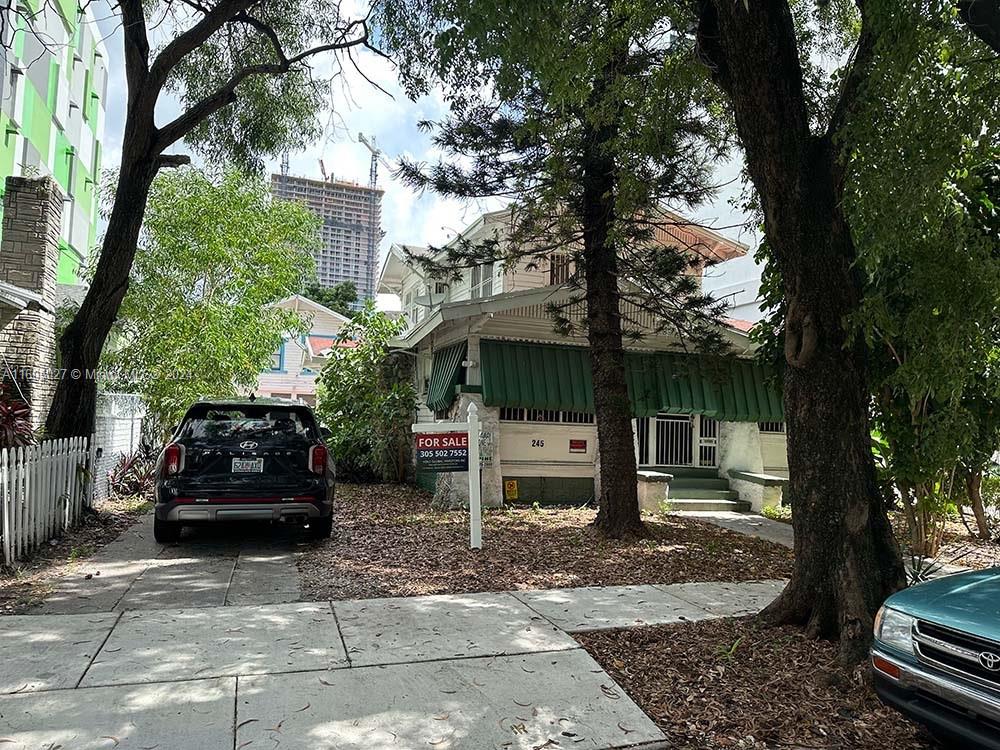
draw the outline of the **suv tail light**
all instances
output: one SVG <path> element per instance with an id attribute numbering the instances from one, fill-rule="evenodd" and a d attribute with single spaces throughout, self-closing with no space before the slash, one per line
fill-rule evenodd
<path id="1" fill-rule="evenodd" d="M 319 444 L 311 447 L 309 455 L 309 467 L 312 472 L 318 475 L 324 475 L 326 471 L 328 456 L 328 452 L 325 445 Z"/>
<path id="2" fill-rule="evenodd" d="M 171 476 L 179 473 L 183 470 L 184 460 L 184 449 L 180 444 L 174 443 L 169 443 L 164 450 L 163 473 L 166 476 Z"/>

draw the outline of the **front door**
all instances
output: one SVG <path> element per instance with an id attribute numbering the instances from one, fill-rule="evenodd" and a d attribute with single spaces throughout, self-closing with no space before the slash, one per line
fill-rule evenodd
<path id="1" fill-rule="evenodd" d="M 716 447 L 718 432 L 717 420 L 696 415 L 680 415 L 661 413 L 654 417 L 635 419 L 638 452 L 637 459 L 639 466 L 705 466 L 716 467 Z"/>

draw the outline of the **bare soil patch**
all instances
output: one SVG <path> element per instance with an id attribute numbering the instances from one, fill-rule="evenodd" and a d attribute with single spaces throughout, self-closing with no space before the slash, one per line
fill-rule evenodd
<path id="1" fill-rule="evenodd" d="M 835 644 L 807 640 L 799 628 L 760 629 L 751 618 L 718 620 L 577 635 L 577 639 L 664 731 L 671 747 L 680 750 L 795 748 L 815 750 L 885 750 L 889 748 L 928 750 L 937 746 L 922 729 L 881 704 L 867 682 L 867 667 L 846 668 L 837 664 Z"/>
<path id="2" fill-rule="evenodd" d="M 299 553 L 298 563 L 306 599 L 341 599 L 585 586 L 712 581 L 735 581 L 786 578 L 791 573 L 792 552 L 782 546 L 740 535 L 694 519 L 669 516 L 647 519 L 651 538 L 625 541 L 604 540 L 590 528 L 596 511 L 586 508 L 511 508 L 484 513 L 483 550 L 468 549 L 468 514 L 460 511 L 441 512 L 431 508 L 429 494 L 413 487 L 394 485 L 339 485 L 333 538 Z"/>

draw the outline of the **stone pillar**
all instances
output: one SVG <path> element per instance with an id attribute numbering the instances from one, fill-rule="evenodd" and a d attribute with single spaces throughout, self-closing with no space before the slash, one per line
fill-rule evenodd
<path id="1" fill-rule="evenodd" d="M 0 332 L 0 351 L 4 356 L 4 382 L 14 381 L 30 405 L 32 423 L 36 428 L 44 425 L 56 383 L 54 373 L 56 358 L 55 323 L 55 301 L 63 202 L 62 193 L 52 178 L 7 177 L 3 205 L 2 241 L 0 245 L 0 280 L 39 296 L 41 301 L 31 301 L 26 308 L 13 315 Z"/>
<path id="2" fill-rule="evenodd" d="M 480 447 L 482 466 L 481 487 L 481 503 L 484 508 L 497 508 L 503 506 L 503 481 L 500 460 L 500 432 L 499 409 L 495 407 L 485 407 L 479 394 L 464 394 L 460 395 L 458 408 L 452 421 L 466 421 L 469 403 L 476 403 L 481 424 L 481 434 Z M 440 508 L 468 508 L 468 472 L 449 472 L 438 475 L 433 505 Z"/>
<path id="3" fill-rule="evenodd" d="M 763 463 L 759 430 L 757 422 L 734 422 L 720 421 L 718 425 L 718 437 L 717 458 L 720 477 L 729 480 L 731 489 L 738 492 L 741 500 L 750 503 L 753 509 L 759 510 L 763 502 L 761 494 L 763 488 L 748 482 L 732 479 L 729 472 L 735 470 L 759 473 L 763 471 Z"/>

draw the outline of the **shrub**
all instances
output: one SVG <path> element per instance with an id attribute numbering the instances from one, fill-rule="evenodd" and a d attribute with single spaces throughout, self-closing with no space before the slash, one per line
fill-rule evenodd
<path id="1" fill-rule="evenodd" d="M 339 340 L 352 342 L 352 346 L 334 348 L 318 379 L 316 413 L 332 435 L 325 441 L 332 452 L 340 478 L 362 480 L 404 481 L 410 460 L 412 436 L 410 430 L 416 406 L 416 396 L 413 380 L 413 359 L 406 355 L 390 351 L 390 342 L 404 329 L 404 321 L 390 319 L 368 302 L 340 332 Z"/>
<path id="2" fill-rule="evenodd" d="M 27 404 L 17 395 L 11 395 L 7 389 L 3 388 L 0 392 L 0 448 L 23 447 L 35 443 L 35 435 L 30 420 L 30 410 Z"/>
<path id="3" fill-rule="evenodd" d="M 761 511 L 762 515 L 769 519 L 783 522 L 790 523 L 792 519 L 792 507 L 785 505 L 780 505 L 776 506 L 764 506 Z"/>
<path id="4" fill-rule="evenodd" d="M 152 492 L 155 478 L 156 451 L 149 446 L 142 445 L 136 451 L 121 454 L 115 465 L 108 474 L 108 488 L 111 495 L 126 496 L 145 496 Z"/>

